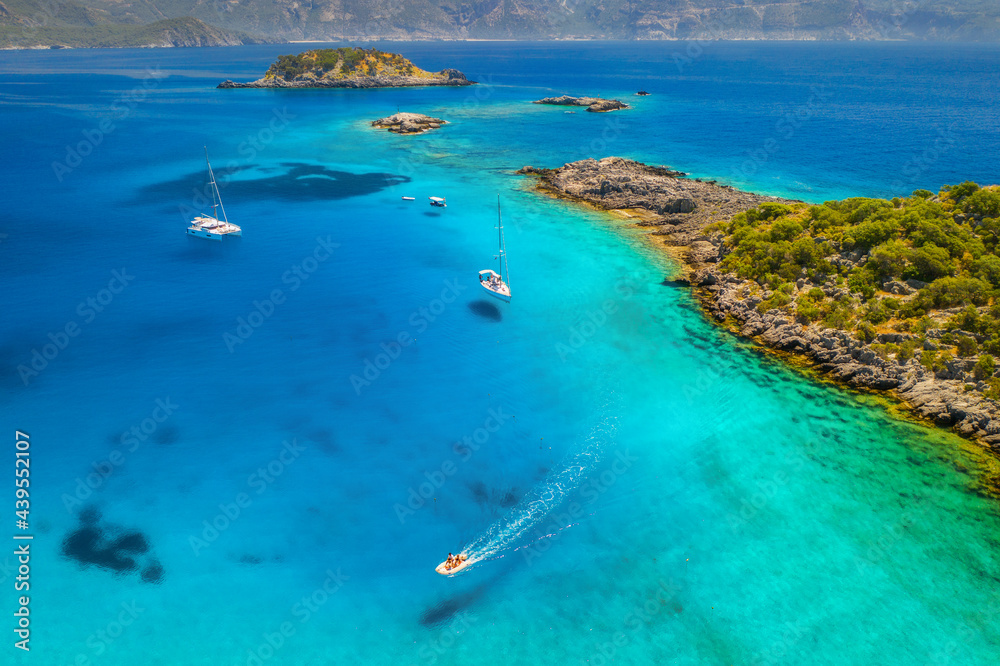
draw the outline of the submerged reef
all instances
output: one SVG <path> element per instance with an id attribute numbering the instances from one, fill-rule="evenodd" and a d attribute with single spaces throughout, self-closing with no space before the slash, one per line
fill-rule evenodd
<path id="1" fill-rule="evenodd" d="M 80 526 L 63 539 L 61 551 L 63 555 L 86 567 L 91 565 L 121 575 L 139 573 L 143 581 L 149 583 L 158 583 L 162 581 L 164 572 L 161 564 L 149 554 L 151 549 L 149 541 L 144 534 L 136 530 L 126 529 L 103 522 L 100 512 L 91 506 L 80 512 Z"/>

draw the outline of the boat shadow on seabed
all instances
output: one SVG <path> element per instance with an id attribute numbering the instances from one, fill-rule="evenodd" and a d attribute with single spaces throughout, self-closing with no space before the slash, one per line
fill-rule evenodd
<path id="1" fill-rule="evenodd" d="M 493 303 L 483 300 L 476 300 L 468 303 L 469 310 L 474 314 L 484 319 L 495 322 L 502 322 L 503 315 L 501 310 Z"/>
<path id="2" fill-rule="evenodd" d="M 479 584 L 466 591 L 454 594 L 439 600 L 430 605 L 421 613 L 419 621 L 422 626 L 429 627 L 438 627 L 451 621 L 455 616 L 473 606 L 499 579 L 504 573 L 502 572 L 490 580 Z"/>

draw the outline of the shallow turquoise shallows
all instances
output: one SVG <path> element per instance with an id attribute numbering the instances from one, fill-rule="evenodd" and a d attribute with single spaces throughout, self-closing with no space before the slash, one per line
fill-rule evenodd
<path id="1" fill-rule="evenodd" d="M 602 664 L 992 664 L 1000 659 L 1000 515 L 996 502 L 975 493 L 974 462 L 955 437 L 891 418 L 878 405 L 785 368 L 706 321 L 688 293 L 663 283 L 675 268 L 640 234 L 601 214 L 538 195 L 516 169 L 611 155 L 632 157 L 755 190 L 814 202 L 854 195 L 889 196 L 966 180 L 1000 181 L 996 46 L 876 44 L 396 44 L 381 45 L 428 69 L 455 67 L 482 83 L 474 88 L 387 90 L 216 90 L 222 79 L 253 80 L 289 45 L 180 50 L 9 52 L 0 55 L 4 204 L 0 222 L 2 425 L 11 451 L 16 428 L 31 436 L 31 654 L 14 649 L 13 544 L 0 550 L 6 663 L 41 665 Z M 204 206 L 206 145 L 229 217 L 244 234 L 220 243 L 184 236 L 185 223 Z M 495 265 L 497 194 L 502 205 L 513 300 L 503 305 L 478 287 L 476 273 Z M 434 133 L 400 138 L 368 125 L 398 109 L 441 116 L 450 122 Z M 529 103 L 562 92 L 624 98 L 635 108 L 608 116 Z M 466 549 L 475 563 L 455 578 L 433 572 L 445 555 Z M 0 498 L 13 532 L 13 482 L 5 472 Z M 429 196 L 447 197 L 447 209 L 428 206 Z"/>

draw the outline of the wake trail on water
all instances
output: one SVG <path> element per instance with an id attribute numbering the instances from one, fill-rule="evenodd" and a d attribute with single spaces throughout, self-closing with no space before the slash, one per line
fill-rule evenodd
<path id="1" fill-rule="evenodd" d="M 494 523 L 459 552 L 466 555 L 470 564 L 484 560 L 502 558 L 506 552 L 515 548 L 524 535 L 555 509 L 587 479 L 592 471 L 599 463 L 609 444 L 613 442 L 617 427 L 617 415 L 612 410 L 612 400 L 603 409 L 604 416 L 592 429 L 585 441 L 582 450 L 574 454 L 524 496 L 512 510 Z"/>

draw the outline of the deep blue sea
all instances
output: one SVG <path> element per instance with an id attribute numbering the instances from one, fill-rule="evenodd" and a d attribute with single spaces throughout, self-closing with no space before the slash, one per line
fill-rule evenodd
<path id="1" fill-rule="evenodd" d="M 974 488 L 984 461 L 962 439 L 896 418 L 878 401 L 841 390 L 781 365 L 709 323 L 687 293 L 662 284 L 675 267 L 638 232 L 605 215 L 538 195 L 516 169 L 618 154 L 758 191 L 816 202 L 850 196 L 891 196 L 947 183 L 1000 181 L 1000 47 L 983 45 L 684 43 L 397 43 L 380 45 L 431 71 L 454 66 L 481 83 L 477 87 L 369 90 L 217 90 L 219 81 L 257 79 L 277 55 L 305 49 L 302 44 L 230 48 L 5 52 L 0 55 L 3 206 L 0 216 L 0 388 L 5 464 L 13 468 L 16 429 L 31 435 L 29 529 L 15 528 L 13 469 L 1 473 L 4 533 L 32 535 L 29 592 L 16 592 L 15 540 L 1 549 L 3 663 L 50 665 L 585 664 L 992 664 L 1000 660 L 1000 510 Z M 205 208 L 205 146 L 217 173 L 226 212 L 244 236 L 218 243 L 185 236 L 186 221 Z M 476 283 L 476 271 L 495 266 L 497 196 L 502 204 L 513 301 L 491 301 Z M 561 93 L 622 97 L 635 108 L 608 116 L 535 105 L 530 100 Z M 434 133 L 400 138 L 368 125 L 398 109 L 440 116 L 450 123 Z M 18 596 L 30 594 L 30 654 L 15 648 Z M 438 576 L 434 565 L 463 548 L 476 562 L 457 577 Z M 428 196 L 447 197 L 446 209 L 428 207 Z"/>

